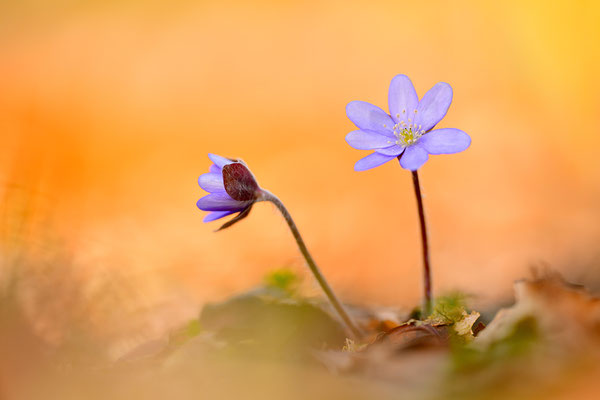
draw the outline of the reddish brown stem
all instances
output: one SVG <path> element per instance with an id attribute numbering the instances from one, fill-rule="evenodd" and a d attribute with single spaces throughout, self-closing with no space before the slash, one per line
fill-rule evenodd
<path id="1" fill-rule="evenodd" d="M 412 175 L 415 193 L 417 200 L 419 218 L 420 222 L 420 226 L 422 247 L 424 283 L 423 302 L 423 310 L 422 317 L 425 318 L 430 315 L 432 305 L 431 274 L 431 270 L 429 256 L 429 251 L 428 238 L 423 203 L 420 183 L 417 171 L 412 171 Z"/>

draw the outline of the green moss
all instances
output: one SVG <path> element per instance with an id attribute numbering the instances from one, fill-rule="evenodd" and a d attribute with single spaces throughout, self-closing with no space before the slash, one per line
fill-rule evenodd
<path id="1" fill-rule="evenodd" d="M 536 319 L 532 316 L 528 316 L 517 322 L 506 336 L 498 340 L 485 349 L 478 349 L 471 346 L 462 346 L 458 345 L 453 347 L 452 357 L 453 365 L 455 372 L 467 372 L 480 370 L 494 364 L 499 364 L 511 361 L 519 357 L 529 354 L 534 344 L 537 343 L 540 337 Z"/>
<path id="2" fill-rule="evenodd" d="M 434 303 L 434 307 L 431 315 L 427 319 L 433 322 L 443 324 L 448 324 L 450 325 L 462 320 L 466 311 L 466 306 L 467 296 L 460 292 L 454 292 L 447 295 L 436 298 Z"/>
<path id="3" fill-rule="evenodd" d="M 291 296 L 297 295 L 300 285 L 302 281 L 301 277 L 294 271 L 288 268 L 281 268 L 270 272 L 265 276 L 264 280 L 264 284 L 267 288 L 272 289 L 280 290 L 286 293 Z"/>
<path id="4" fill-rule="evenodd" d="M 185 326 L 184 331 L 186 335 L 190 338 L 194 337 L 201 333 L 202 330 L 201 327 L 199 320 L 195 319 L 193 320 L 192 320 Z"/>
<path id="5" fill-rule="evenodd" d="M 170 344 L 178 346 L 199 335 L 202 331 L 202 327 L 200 323 L 199 319 L 192 319 L 187 324 L 176 330 L 171 333 L 170 340 Z"/>

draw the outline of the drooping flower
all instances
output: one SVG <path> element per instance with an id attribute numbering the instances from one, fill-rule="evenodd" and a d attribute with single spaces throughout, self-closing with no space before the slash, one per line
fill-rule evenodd
<path id="1" fill-rule="evenodd" d="M 239 214 L 219 229 L 227 228 L 248 215 L 254 203 L 261 200 L 262 191 L 253 175 L 243 161 L 230 159 L 213 154 L 208 154 L 209 159 L 213 162 L 208 172 L 200 176 L 198 182 L 200 187 L 210 193 L 198 200 L 197 207 L 204 211 L 211 211 L 202 221 L 209 222 L 237 213 Z"/>
<path id="2" fill-rule="evenodd" d="M 355 337 L 360 338 L 362 334 L 337 298 L 309 252 L 296 225 L 287 209 L 279 198 L 267 190 L 260 188 L 255 178 L 243 161 L 230 159 L 209 153 L 208 158 L 213 162 L 208 173 L 201 175 L 198 182 L 201 188 L 210 193 L 199 199 L 197 205 L 199 209 L 211 212 L 204 218 L 204 222 L 210 222 L 238 212 L 238 215 L 221 226 L 218 230 L 229 227 L 247 216 L 255 202 L 266 201 L 275 205 L 288 225 L 297 244 L 311 271 L 335 310 Z"/>
<path id="3" fill-rule="evenodd" d="M 347 143 L 355 149 L 376 151 L 357 162 L 353 168 L 357 171 L 367 170 L 383 164 L 397 157 L 401 166 L 406 169 L 416 171 L 428 160 L 429 155 L 458 153 L 468 148 L 471 142 L 470 136 L 461 130 L 453 128 L 433 129 L 445 116 L 452 101 L 453 90 L 449 84 L 440 82 L 435 85 L 419 100 L 411 80 L 405 75 L 397 75 L 392 80 L 389 90 L 388 102 L 390 114 L 375 105 L 361 101 L 351 101 L 346 108 L 347 117 L 360 129 L 349 133 L 346 137 Z"/>

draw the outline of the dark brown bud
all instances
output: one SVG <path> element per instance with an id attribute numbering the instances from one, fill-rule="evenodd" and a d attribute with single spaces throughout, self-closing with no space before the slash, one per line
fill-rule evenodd
<path id="1" fill-rule="evenodd" d="M 260 194 L 260 188 L 253 175 L 249 169 L 243 164 L 239 162 L 235 162 L 224 166 L 222 170 L 225 190 L 229 196 L 235 200 L 242 201 L 249 201 L 256 200 Z"/>

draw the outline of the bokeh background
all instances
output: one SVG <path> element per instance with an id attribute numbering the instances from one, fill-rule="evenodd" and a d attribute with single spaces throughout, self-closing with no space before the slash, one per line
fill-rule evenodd
<path id="1" fill-rule="evenodd" d="M 454 87 L 454 102 L 440 127 L 457 127 L 472 135 L 472 148 L 458 155 L 433 157 L 421 170 L 431 240 L 435 290 L 439 293 L 460 288 L 485 303 L 511 296 L 512 281 L 528 275 L 531 267 L 550 267 L 583 284 L 592 277 L 600 249 L 600 166 L 598 161 L 600 110 L 600 5 L 593 1 L 484 2 L 324 1 L 313 2 L 243 1 L 62 1 L 20 0 L 0 3 L 0 198 L 2 210 L 2 265 L 4 278 L 19 269 L 34 277 L 22 297 L 38 328 L 49 341 L 60 343 L 64 326 L 84 319 L 96 335 L 109 338 L 117 354 L 141 337 L 155 337 L 197 314 L 201 305 L 254 287 L 270 269 L 288 266 L 304 274 L 303 262 L 285 225 L 272 205 L 259 204 L 248 219 L 228 230 L 214 234 L 217 225 L 206 225 L 194 202 L 204 194 L 196 179 L 209 168 L 208 152 L 245 159 L 261 183 L 286 203 L 330 283 L 346 301 L 410 308 L 419 302 L 421 279 L 418 222 L 410 174 L 393 162 L 369 172 L 353 172 L 353 163 L 368 153 L 350 149 L 343 138 L 353 127 L 343 109 L 350 100 L 363 100 L 386 108 L 390 78 L 399 73 L 410 75 L 420 96 L 439 80 Z"/>

